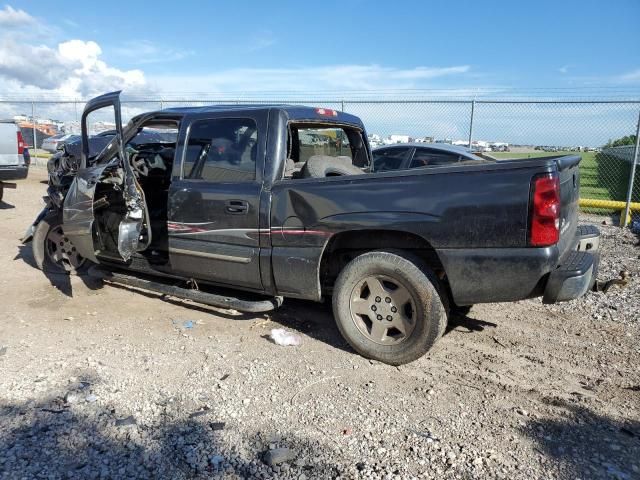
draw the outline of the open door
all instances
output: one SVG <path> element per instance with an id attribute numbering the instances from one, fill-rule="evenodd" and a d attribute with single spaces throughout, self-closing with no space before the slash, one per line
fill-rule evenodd
<path id="1" fill-rule="evenodd" d="M 110 93 L 94 98 L 87 103 L 83 112 L 81 121 L 82 135 L 82 154 L 81 165 L 65 199 L 63 209 L 63 228 L 65 234 L 70 240 L 80 255 L 94 262 L 99 263 L 97 256 L 101 254 L 101 240 L 96 238 L 95 213 L 98 208 L 109 209 L 112 203 L 104 198 L 96 199 L 96 187 L 107 184 L 119 198 L 118 207 L 112 217 L 114 232 L 117 231 L 117 252 L 109 252 L 110 260 L 127 261 L 134 252 L 146 248 L 151 241 L 151 228 L 146 228 L 146 222 L 149 217 L 143 191 L 138 183 L 126 151 L 121 118 L 120 91 Z M 117 134 L 110 144 L 116 146 L 115 151 L 108 146 L 104 151 L 110 154 L 99 154 L 93 158 L 89 156 L 89 132 L 87 122 L 88 114 L 104 108 L 113 108 Z"/>

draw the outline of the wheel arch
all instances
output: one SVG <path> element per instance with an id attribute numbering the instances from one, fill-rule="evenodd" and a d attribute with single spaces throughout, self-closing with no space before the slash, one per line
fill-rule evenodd
<path id="1" fill-rule="evenodd" d="M 357 256 L 370 251 L 388 249 L 408 251 L 417 256 L 442 280 L 446 278 L 444 267 L 436 250 L 430 242 L 416 233 L 400 230 L 374 229 L 360 229 L 343 231 L 332 236 L 323 250 L 319 266 L 319 275 L 320 287 L 323 295 L 331 294 L 336 278 L 344 266 Z"/>

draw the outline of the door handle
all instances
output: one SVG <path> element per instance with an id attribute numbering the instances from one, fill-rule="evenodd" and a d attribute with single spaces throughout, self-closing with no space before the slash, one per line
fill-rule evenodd
<path id="1" fill-rule="evenodd" d="M 234 215 L 243 214 L 247 214 L 249 210 L 249 205 L 247 201 L 241 200 L 228 200 L 225 204 L 225 212 L 229 214 L 236 214 Z"/>

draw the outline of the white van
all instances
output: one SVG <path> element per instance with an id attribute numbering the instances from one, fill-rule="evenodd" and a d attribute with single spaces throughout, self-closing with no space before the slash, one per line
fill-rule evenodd
<path id="1" fill-rule="evenodd" d="M 2 201 L 3 192 L 4 188 L 16 188 L 15 183 L 8 183 L 7 181 L 23 179 L 27 177 L 30 160 L 30 156 L 22 136 L 19 126 L 12 120 L 0 120 L 0 201 Z"/>

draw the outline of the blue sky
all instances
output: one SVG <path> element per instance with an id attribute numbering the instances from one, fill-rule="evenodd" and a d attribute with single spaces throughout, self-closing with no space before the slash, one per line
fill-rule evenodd
<path id="1" fill-rule="evenodd" d="M 371 98 L 559 98 L 640 99 L 640 0 L 490 1 L 412 1 L 376 2 L 360 0 L 324 1 L 167 2 L 103 1 L 100 6 L 85 0 L 0 2 L 0 117 L 23 112 L 23 104 L 9 104 L 6 100 L 43 99 L 83 99 L 121 88 L 129 98 L 215 99 L 220 98 L 299 100 L 339 108 L 328 99 Z M 494 140 L 556 144 L 598 145 L 613 137 L 629 134 L 635 128 L 637 105 L 618 107 L 505 107 L 501 110 L 478 106 L 477 135 Z M 463 138 L 468 134 L 468 106 L 431 107 L 352 105 L 345 109 L 361 116 L 372 132 Z M 56 118 L 76 118 L 79 110 L 74 105 L 53 104 L 39 107 L 41 115 Z M 126 106 L 125 119 L 139 112 L 158 108 L 157 102 Z"/>
<path id="2" fill-rule="evenodd" d="M 60 44 L 74 40 L 85 42 L 69 46 L 61 62 L 67 66 L 70 60 L 86 65 L 98 61 L 111 70 L 113 86 L 144 92 L 367 91 L 418 89 L 457 89 L 462 96 L 481 89 L 509 90 L 568 89 L 590 93 L 632 94 L 640 91 L 640 0 L 521 2 L 493 1 L 415 1 L 371 2 L 355 0 L 312 2 L 275 1 L 215 2 L 101 2 L 102 8 L 77 0 L 54 2 L 37 0 L 5 3 L 4 10 L 11 9 L 13 23 L 4 22 L 5 32 L 12 31 L 21 47 L 60 49 Z M 74 85 L 65 84 L 63 68 L 57 81 L 32 80 L 26 72 L 12 72 L 11 58 L 3 60 L 0 49 L 0 79 L 11 83 L 10 92 L 52 91 L 59 95 L 72 94 L 88 95 L 109 86 L 109 81 L 96 82 L 79 73 Z M 0 9 L 0 32 L 3 25 Z"/>

